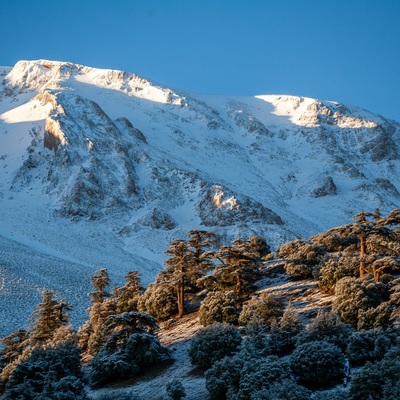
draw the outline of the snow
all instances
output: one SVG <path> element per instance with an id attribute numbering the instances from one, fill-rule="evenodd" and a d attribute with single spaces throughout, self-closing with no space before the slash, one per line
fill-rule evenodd
<path id="1" fill-rule="evenodd" d="M 266 95 L 247 97 L 196 95 L 167 88 L 131 73 L 98 69 L 62 62 L 38 60 L 18 62 L 13 68 L 0 68 L 4 81 L 0 86 L 0 267 L 1 271 L 0 312 L 9 316 L 0 328 L 0 337 L 25 324 L 44 288 L 54 289 L 75 307 L 74 322 L 77 326 L 85 316 L 89 278 L 96 269 L 108 267 L 115 284 L 121 284 L 127 271 L 138 270 L 146 286 L 163 267 L 164 253 L 170 240 L 184 237 L 189 229 L 213 229 L 228 239 L 238 235 L 261 234 L 275 249 L 283 242 L 298 236 L 305 237 L 349 221 L 354 214 L 363 209 L 371 211 L 378 206 L 383 214 L 400 205 L 400 195 L 379 186 L 376 179 L 387 179 L 400 191 L 399 124 L 356 107 L 298 96 Z M 228 226 L 206 226 L 199 211 L 201 201 L 212 211 L 219 203 L 224 212 L 246 211 L 247 219 L 237 221 Z M 97 217 L 60 217 L 60 210 L 74 204 L 72 194 L 78 185 L 86 185 L 87 204 L 82 204 Z M 178 224 L 174 229 L 154 229 L 139 222 L 155 208 L 162 210 Z M 330 176 L 337 187 L 338 196 L 311 197 L 320 179 Z M 60 151 L 44 148 L 44 135 L 52 122 L 64 140 L 59 143 Z M 265 207 L 281 217 L 283 225 L 267 224 L 250 216 L 257 213 L 254 207 Z M 144 134 L 146 141 L 141 141 L 112 121 L 123 117 Z M 205 198 L 207 188 L 219 188 L 211 202 Z M 128 194 L 124 187 L 130 184 L 135 189 Z"/>

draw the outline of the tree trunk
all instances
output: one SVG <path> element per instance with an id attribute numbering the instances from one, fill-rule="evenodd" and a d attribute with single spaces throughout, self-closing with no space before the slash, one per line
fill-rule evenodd
<path id="1" fill-rule="evenodd" d="M 364 276 L 366 272 L 365 258 L 366 252 L 366 248 L 365 239 L 363 235 L 359 235 L 358 237 L 360 241 L 360 277 Z"/>
<path id="2" fill-rule="evenodd" d="M 184 298 L 185 282 L 183 274 L 182 275 L 180 279 L 178 299 L 178 317 L 181 318 L 183 317 L 184 313 Z"/>

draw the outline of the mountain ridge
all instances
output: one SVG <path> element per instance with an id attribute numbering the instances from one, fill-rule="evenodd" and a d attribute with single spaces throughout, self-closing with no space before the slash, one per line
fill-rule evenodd
<path id="1" fill-rule="evenodd" d="M 57 254 L 61 261 L 77 260 L 88 273 L 106 265 L 117 284 L 129 270 L 139 269 L 147 285 L 162 267 L 163 253 L 171 239 L 185 236 L 189 229 L 202 228 L 215 231 L 226 241 L 233 237 L 256 234 L 265 237 L 274 249 L 285 241 L 298 237 L 305 237 L 344 223 L 360 210 L 379 208 L 385 213 L 399 206 L 399 146 L 400 124 L 356 107 L 298 96 L 270 95 L 247 97 L 197 95 L 168 88 L 127 72 L 97 69 L 70 63 L 39 60 L 18 62 L 12 69 L 2 68 L 0 90 L 0 200 L 3 215 L 0 236 L 47 253 Z M 15 292 L 22 291 L 28 297 L 21 309 L 30 310 L 47 284 L 63 296 L 72 290 L 58 286 L 56 277 L 47 281 L 38 276 L 21 288 L 7 277 L 12 273 L 22 277 L 27 264 L 3 256 L 4 279 Z M 88 283 L 82 283 L 81 304 L 87 304 Z M 72 273 L 66 265 L 62 272 L 67 276 Z M 0 308 L 5 310 L 7 297 Z"/>

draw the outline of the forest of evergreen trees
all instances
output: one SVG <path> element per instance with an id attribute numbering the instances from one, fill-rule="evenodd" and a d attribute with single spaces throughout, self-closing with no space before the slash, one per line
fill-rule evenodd
<path id="1" fill-rule="evenodd" d="M 100 269 L 91 277 L 92 289 L 87 321 L 76 332 L 68 320 L 69 304 L 47 289 L 33 313 L 29 328 L 19 330 L 1 339 L 0 362 L 0 399 L 89 399 L 84 389 L 88 386 L 96 387 L 138 376 L 156 364 L 174 362 L 170 351 L 161 345 L 158 337 L 160 321 L 181 317 L 196 311 L 204 328 L 192 339 L 188 355 L 193 365 L 204 372 L 207 388 L 212 399 L 250 399 L 294 400 L 311 399 L 392 400 L 400 398 L 400 361 L 399 332 L 400 278 L 396 275 L 400 265 L 400 210 L 394 210 L 383 218 L 377 209 L 374 214 L 360 212 L 351 223 L 314 236 L 307 240 L 295 240 L 281 245 L 274 255 L 264 239 L 258 236 L 234 239 L 229 245 L 221 243 L 215 234 L 202 230 L 189 230 L 186 239 L 173 240 L 166 251 L 165 268 L 147 288 L 142 288 L 139 272 L 129 272 L 123 286 L 113 288 L 107 269 Z M 278 273 L 287 274 L 292 280 L 315 279 L 321 291 L 334 294 L 332 306 L 319 311 L 315 318 L 305 315 L 280 293 L 256 292 L 256 283 Z M 176 380 L 168 383 L 166 390 L 169 399 L 179 399 L 186 395 L 181 382 Z"/>

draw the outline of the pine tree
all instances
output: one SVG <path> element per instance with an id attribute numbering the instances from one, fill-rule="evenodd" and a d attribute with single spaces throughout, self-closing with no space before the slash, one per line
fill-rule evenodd
<path id="1" fill-rule="evenodd" d="M 135 271 L 131 271 L 126 275 L 125 280 L 126 280 L 125 285 L 115 288 L 112 294 L 112 298 L 115 300 L 116 306 L 116 312 L 119 313 L 134 311 L 137 311 L 137 305 L 139 296 L 143 294 L 144 289 L 140 283 L 140 273 Z"/>
<path id="2" fill-rule="evenodd" d="M 162 276 L 165 283 L 174 287 L 176 291 L 178 312 L 179 319 L 183 316 L 185 311 L 185 295 L 188 290 L 192 291 L 197 289 L 197 280 L 213 267 L 211 259 L 212 252 L 205 250 L 211 247 L 217 242 L 217 238 L 215 234 L 201 230 L 191 230 L 189 233 L 189 240 L 185 241 L 180 239 L 171 242 L 168 250 L 164 252 L 171 256 L 164 262 L 167 267 Z"/>
<path id="3" fill-rule="evenodd" d="M 234 290 L 238 299 L 239 303 L 243 303 L 244 298 L 252 292 L 254 282 L 261 276 L 259 267 L 260 259 L 260 253 L 254 249 L 249 241 L 245 241 L 239 238 L 232 241 L 232 246 L 223 246 L 213 255 L 220 263 L 215 269 L 212 275 L 202 278 L 202 283 L 208 288 L 212 290 L 219 290 L 223 291 L 230 290 Z"/>
<path id="4" fill-rule="evenodd" d="M 103 327 L 106 320 L 110 315 L 115 314 L 115 302 L 109 300 L 110 294 L 107 289 L 111 282 L 107 269 L 104 268 L 97 271 L 91 278 L 91 282 L 94 290 L 89 294 L 92 299 L 92 304 L 88 310 L 89 314 L 89 319 L 79 331 L 79 344 L 84 350 L 88 350 L 90 354 L 96 354 L 104 343 Z"/>
<path id="5" fill-rule="evenodd" d="M 33 346 L 39 345 L 43 345 L 47 342 L 52 339 L 54 333 L 63 325 L 67 324 L 68 318 L 65 311 L 70 310 L 70 306 L 63 301 L 59 302 L 54 299 L 54 293 L 49 290 L 44 290 L 42 294 L 43 298 L 41 303 L 38 304 L 36 309 L 33 314 L 33 324 L 30 330 L 30 341 Z"/>

